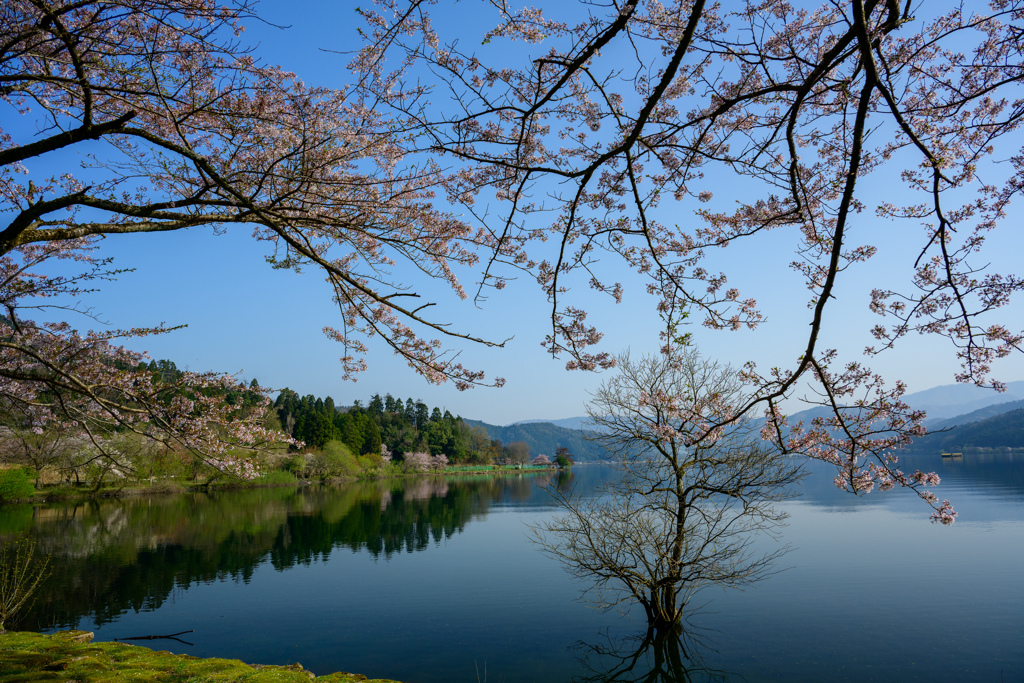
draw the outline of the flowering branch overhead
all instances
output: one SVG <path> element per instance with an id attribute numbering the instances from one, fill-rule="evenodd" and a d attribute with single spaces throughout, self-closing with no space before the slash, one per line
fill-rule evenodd
<path id="1" fill-rule="evenodd" d="M 439 280 L 465 299 L 455 270 L 477 264 L 477 248 L 490 246 L 490 237 L 434 206 L 431 199 L 445 174 L 435 163 L 406 160 L 404 123 L 351 99 L 345 90 L 308 87 L 291 74 L 261 64 L 239 43 L 244 21 L 254 17 L 249 1 L 221 4 L 213 0 L 15 0 L 0 7 L 0 99 L 6 111 L 0 125 L 0 285 L 0 406 L 16 428 L 74 430 L 102 455 L 115 458 L 106 444 L 111 431 L 134 430 L 200 455 L 218 470 L 253 477 L 253 464 L 237 453 L 282 437 L 262 428 L 262 409 L 241 411 L 225 402 L 226 392 L 242 391 L 228 375 L 186 372 L 156 381 L 146 369 L 143 355 L 122 348 L 123 340 L 169 331 L 167 327 L 80 333 L 58 315 L 58 323 L 36 322 L 42 311 L 86 313 L 76 298 L 119 272 L 93 254 L 98 239 L 144 232 L 177 231 L 199 226 L 247 230 L 268 246 L 274 268 L 318 268 L 329 284 L 342 321 L 324 331 L 344 346 L 342 364 L 346 378 L 363 369 L 364 337 L 380 338 L 431 382 L 454 381 L 460 389 L 487 383 L 481 371 L 464 367 L 436 338 L 501 346 L 429 317 L 430 305 L 392 272 L 410 263 L 426 278 Z M 84 272 L 73 276 L 52 276 L 57 260 L 80 262 Z M 56 166 L 65 170 L 55 176 L 39 170 Z"/>
<path id="2" fill-rule="evenodd" d="M 404 124 L 351 100 L 345 90 L 308 87 L 291 74 L 260 64 L 236 42 L 251 8 L 247 2 L 223 6 L 206 0 L 87 2 L 20 0 L 4 4 L 0 96 L 8 107 L 34 119 L 43 133 L 33 137 L 0 129 L 0 198 L 10 219 L 0 230 L 0 253 L 17 257 L 26 246 L 62 242 L 69 245 L 100 236 L 179 230 L 197 226 L 243 226 L 272 249 L 271 264 L 286 268 L 318 267 L 330 285 L 343 323 L 326 331 L 346 348 L 342 361 L 346 377 L 363 369 L 364 336 L 381 338 L 431 382 L 455 381 L 461 389 L 485 382 L 482 372 L 465 368 L 423 332 L 449 339 L 499 345 L 427 317 L 430 304 L 408 304 L 420 297 L 390 273 L 394 266 L 409 262 L 427 277 L 446 282 L 458 297 L 466 298 L 454 269 L 476 265 L 478 248 L 490 239 L 453 216 L 434 207 L 431 200 L 445 173 L 432 162 L 415 163 L 404 160 Z M 40 177 L 31 169 L 35 162 L 97 139 L 105 144 L 80 176 Z"/>
<path id="3" fill-rule="evenodd" d="M 593 368 L 608 360 L 591 349 L 602 337 L 567 300 L 570 286 L 580 274 L 598 291 L 611 290 L 591 269 L 599 253 L 615 256 L 645 278 L 662 314 L 688 311 L 712 329 L 755 329 L 764 319 L 756 301 L 728 284 L 730 274 L 709 268 L 709 257 L 756 236 L 788 242 L 810 295 L 808 333 L 799 335 L 792 367 L 763 374 L 747 366 L 755 391 L 736 417 L 763 411 L 774 428 L 766 431 L 783 449 L 794 450 L 778 404 L 808 382 L 832 411 L 830 430 L 808 430 L 799 449 L 830 461 L 843 452 L 844 484 L 862 492 L 872 478 L 907 483 L 888 468 L 882 452 L 921 432 L 920 418 L 873 374 L 854 363 L 841 372 L 830 367 L 837 357 L 821 340 L 843 274 L 895 245 L 864 243 L 869 226 L 884 219 L 916 224 L 921 230 L 904 289 L 875 288 L 865 305 L 885 320 L 871 330 L 880 345 L 866 350 L 873 356 L 918 333 L 947 337 L 963 367 L 956 380 L 999 389 L 992 362 L 1020 350 L 1024 333 L 992 319 L 1024 286 L 1024 278 L 990 270 L 982 250 L 1024 181 L 1018 133 L 1024 115 L 1019 4 L 996 0 L 986 6 L 861 0 L 823 4 L 815 9 L 781 0 L 717 4 L 694 0 L 565 5 L 551 10 L 515 9 L 502 1 L 479 50 L 466 50 L 465 26 L 447 43 L 443 25 L 432 21 L 422 0 L 380 0 L 363 14 L 373 33 L 354 63 L 366 95 L 420 121 L 430 133 L 430 149 L 462 165 L 447 181 L 448 195 L 467 203 L 487 200 L 499 207 L 488 226 L 509 261 L 529 265 L 538 238 L 559 244 L 555 259 L 535 262 L 534 271 L 551 304 L 548 350 L 569 356 L 568 367 Z M 905 186 L 869 216 L 864 177 L 881 172 Z M 723 177 L 735 186 L 735 208 L 723 208 L 711 191 Z M 861 453 L 873 455 L 882 475 L 856 464 Z M 665 222 L 681 209 L 693 217 L 682 224 Z M 457 103 L 445 111 L 429 104 L 446 99 Z M 952 521 L 940 504 L 939 521 Z M 504 40 L 500 52 L 487 44 Z"/>

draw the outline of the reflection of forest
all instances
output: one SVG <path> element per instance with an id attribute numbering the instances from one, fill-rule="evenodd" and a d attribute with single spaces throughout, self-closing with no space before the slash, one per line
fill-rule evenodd
<path id="1" fill-rule="evenodd" d="M 397 552 L 421 551 L 462 531 L 469 520 L 484 516 L 494 503 L 529 499 L 541 477 L 498 477 L 426 478 L 378 481 L 335 487 L 274 488 L 96 502 L 48 508 L 4 508 L 2 535 L 33 532 L 41 552 L 51 555 L 54 569 L 30 611 L 14 627 L 32 630 L 75 627 L 81 618 L 90 617 L 98 624 L 109 622 L 125 611 L 156 609 L 176 590 L 219 579 L 248 581 L 256 566 L 268 561 L 278 570 L 328 557 L 334 548 L 343 547 L 387 558 Z"/>

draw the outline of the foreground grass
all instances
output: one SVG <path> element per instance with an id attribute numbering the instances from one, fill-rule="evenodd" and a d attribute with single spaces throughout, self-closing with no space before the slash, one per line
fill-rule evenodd
<path id="1" fill-rule="evenodd" d="M 138 681 L 203 683 L 208 682 L 283 683 L 307 683 L 311 680 L 326 683 L 349 683 L 357 681 L 372 683 L 395 683 L 378 679 L 370 680 L 361 674 L 337 673 L 316 677 L 297 664 L 287 666 L 251 665 L 235 660 L 213 658 L 204 659 L 120 643 L 92 643 L 92 633 L 80 631 L 67 631 L 48 635 L 28 632 L 11 632 L 0 634 L 0 683 L 17 683 L 43 681 L 85 681 L 100 683 L 108 681 Z"/>

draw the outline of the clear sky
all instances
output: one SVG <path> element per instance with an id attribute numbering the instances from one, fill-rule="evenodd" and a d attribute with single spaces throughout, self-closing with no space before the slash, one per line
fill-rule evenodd
<path id="1" fill-rule="evenodd" d="M 378 393 L 420 399 L 466 417 L 498 424 L 537 418 L 556 419 L 584 414 L 587 391 L 596 388 L 602 376 L 564 371 L 564 360 L 552 360 L 541 347 L 549 310 L 537 284 L 525 277 L 492 294 L 482 309 L 439 290 L 439 317 L 466 331 L 496 340 L 512 337 L 504 349 L 463 348 L 462 363 L 508 380 L 505 388 L 458 392 L 452 385 L 430 386 L 378 340 L 370 342 L 369 370 L 355 383 L 341 381 L 340 346 L 326 339 L 320 329 L 340 321 L 327 284 L 314 268 L 300 274 L 272 269 L 264 261 L 268 248 L 252 240 L 245 227 L 216 236 L 209 228 L 174 233 L 112 237 L 103 242 L 102 254 L 115 257 L 117 266 L 136 269 L 85 300 L 102 320 L 116 327 L 188 324 L 187 329 L 129 344 L 193 370 L 225 370 L 276 388 L 289 387 L 300 394 L 331 395 L 340 405 Z M 762 302 L 769 321 L 755 332 L 712 332 L 694 324 L 694 342 L 706 354 L 737 365 L 754 358 L 762 368 L 795 363 L 809 322 L 808 292 L 790 268 L 792 241 L 774 234 L 727 250 L 730 284 Z M 273 0 L 258 7 L 270 25 L 251 24 L 242 39 L 256 45 L 255 57 L 295 72 L 310 84 L 341 86 L 347 81 L 346 56 L 320 50 L 353 50 L 357 44 L 354 3 Z M 845 273 L 828 316 L 824 345 L 842 348 L 845 360 L 863 360 L 859 351 L 872 342 L 866 330 L 878 320 L 867 313 L 867 294 L 872 287 L 908 282 L 918 227 L 881 222 L 865 211 L 862 241 L 882 246 L 879 256 Z M 623 303 L 616 306 L 590 293 L 585 282 L 577 282 L 575 303 L 591 310 L 591 319 L 606 333 L 603 348 L 614 353 L 629 347 L 635 352 L 654 351 L 660 322 L 641 283 L 627 272 L 615 273 L 623 265 L 610 260 L 605 267 L 628 286 Z M 950 345 L 915 337 L 884 358 L 868 362 L 887 377 L 905 379 L 913 392 L 952 382 L 957 366 Z M 1003 233 L 993 237 L 992 261 L 1012 271 L 1024 251 L 1018 223 L 1011 216 Z M 897 186 L 882 175 L 866 180 L 868 206 Z M 1008 381 L 1024 378 L 1022 359 L 1015 356 L 997 368 L 996 377 Z M 999 316 L 1012 327 L 1020 328 L 1021 310 L 1018 305 Z M 720 201 L 729 200 L 729 180 L 710 181 Z M 462 2 L 452 8 L 438 7 L 443 16 L 487 4 Z M 692 208 L 671 208 L 682 222 L 691 217 Z M 472 272 L 463 274 L 468 291 L 476 280 Z M 472 11 L 462 19 L 472 25 Z"/>

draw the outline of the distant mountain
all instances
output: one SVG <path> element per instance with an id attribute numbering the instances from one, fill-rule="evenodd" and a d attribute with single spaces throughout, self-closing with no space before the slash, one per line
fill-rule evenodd
<path id="1" fill-rule="evenodd" d="M 606 451 L 596 444 L 587 440 L 588 432 L 584 430 L 566 428 L 550 422 L 533 422 L 513 424 L 503 427 L 463 418 L 464 423 L 483 428 L 491 439 L 499 439 L 504 444 L 521 441 L 530 446 L 531 456 L 545 454 L 553 458 L 557 449 L 563 446 L 568 447 L 574 459 L 578 462 L 603 460 L 609 457 Z"/>
<path id="2" fill-rule="evenodd" d="M 587 416 L 580 416 L 554 420 L 543 419 L 521 420 L 516 422 L 512 425 L 520 425 L 538 423 L 548 423 L 571 430 L 585 430 L 589 428 L 590 418 Z"/>
<path id="3" fill-rule="evenodd" d="M 992 405 L 1024 400 L 1024 381 L 1007 382 L 1007 390 L 1002 393 L 968 384 L 953 384 L 940 386 L 907 395 L 904 400 L 915 409 L 926 410 L 929 419 L 948 418 L 969 413 Z"/>
<path id="4" fill-rule="evenodd" d="M 1006 391 L 1001 393 L 971 385 L 950 384 L 906 395 L 904 399 L 912 408 L 926 410 L 928 418 L 925 423 L 929 430 L 949 430 L 956 426 L 955 435 L 949 431 L 916 440 L 912 450 L 935 450 L 953 443 L 971 443 L 973 447 L 1024 447 L 1024 381 L 1008 382 Z M 551 455 L 558 446 L 567 445 L 578 460 L 606 459 L 605 450 L 585 440 L 587 429 L 590 425 L 590 417 L 581 416 L 552 420 L 524 420 L 505 427 L 500 427 L 470 420 L 465 422 L 483 427 L 492 439 L 497 438 L 504 442 L 523 441 L 530 445 L 532 454 L 544 453 Z M 807 424 L 815 417 L 830 415 L 831 410 L 818 406 L 788 416 L 791 424 L 801 421 Z M 1017 422 L 1022 433 L 1018 443 L 1017 438 Z M 764 418 L 754 418 L 759 423 Z M 1006 419 L 994 419 L 1004 415 Z"/>
<path id="5" fill-rule="evenodd" d="M 907 450 L 918 451 L 963 451 L 975 448 L 1024 448 L 1024 400 L 1003 405 L 1016 405 L 1020 407 L 976 421 L 967 422 L 966 415 L 946 421 L 951 423 L 958 420 L 962 420 L 956 426 L 948 427 L 948 431 L 938 431 L 915 440 Z"/>
<path id="6" fill-rule="evenodd" d="M 959 424 L 973 422 L 1020 407 L 1016 404 L 1024 399 L 1024 381 L 1007 383 L 1007 391 L 1001 393 L 971 385 L 951 384 L 905 395 L 903 400 L 913 408 L 926 411 L 927 415 L 926 423 L 930 429 L 940 428 L 936 425 Z M 832 412 L 825 407 L 818 406 L 789 415 L 790 423 L 801 421 L 808 423 L 815 417 L 826 417 Z"/>
<path id="7" fill-rule="evenodd" d="M 911 407 L 927 409 L 928 417 L 924 424 L 933 433 L 914 440 L 907 451 L 941 451 L 962 450 L 968 448 L 1024 448 L 1024 400 L 1014 400 L 994 403 L 988 400 L 994 396 L 996 401 L 1015 395 L 1010 387 L 1006 393 L 989 392 L 991 396 L 979 397 L 974 391 L 960 392 L 957 384 L 908 395 L 905 399 Z M 819 406 L 789 416 L 791 425 L 801 420 L 807 425 L 815 417 L 826 417 L 831 414 L 830 410 Z M 983 402 L 983 407 L 950 416 L 947 414 L 956 410 L 951 400 L 959 396 L 966 399 L 963 405 L 976 406 Z M 1024 390 L 1024 382 L 1014 382 L 1017 393 Z M 933 410 L 940 415 L 932 418 Z M 966 389 L 981 389 L 965 386 Z"/>
<path id="8" fill-rule="evenodd" d="M 1007 391 L 1002 393 L 972 385 L 958 384 L 944 385 L 906 395 L 904 399 L 912 408 L 926 410 L 930 426 L 936 420 L 954 419 L 960 423 L 971 422 L 1014 409 L 1013 403 L 1024 400 L 1024 381 L 1007 382 Z M 591 428 L 589 416 L 579 416 L 555 420 L 543 419 L 521 420 L 513 425 L 522 425 L 546 422 L 572 430 L 586 430 Z M 816 407 L 790 415 L 790 420 L 808 422 L 815 417 L 827 415 L 830 411 L 822 407 Z M 972 419 L 965 419 L 969 413 Z"/>
<path id="9" fill-rule="evenodd" d="M 967 413 L 948 418 L 927 419 L 925 423 L 929 430 L 947 429 L 977 422 L 1022 408 L 1024 408 L 1024 400 L 1018 400 L 992 405 Z"/>

